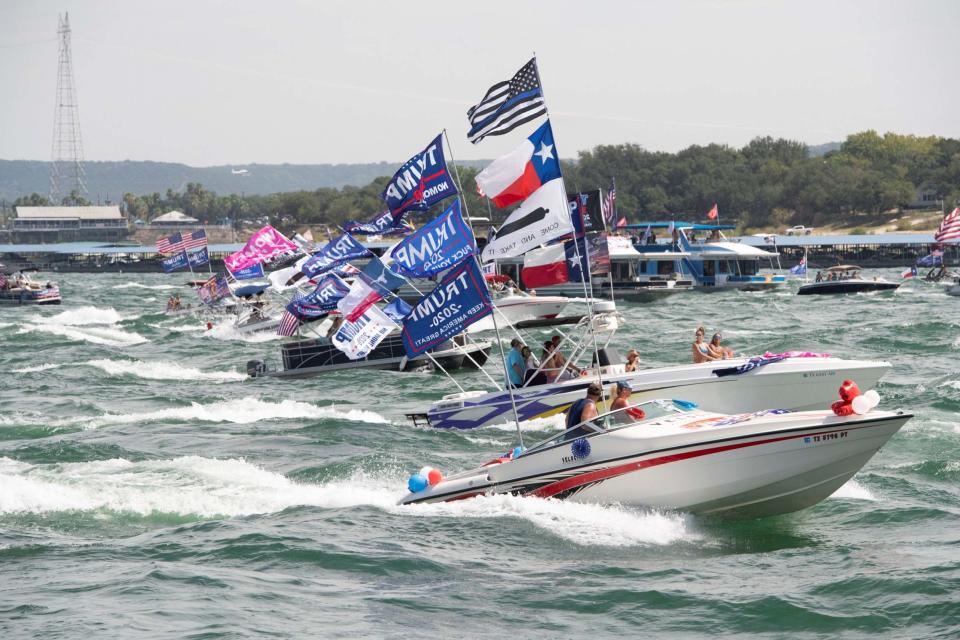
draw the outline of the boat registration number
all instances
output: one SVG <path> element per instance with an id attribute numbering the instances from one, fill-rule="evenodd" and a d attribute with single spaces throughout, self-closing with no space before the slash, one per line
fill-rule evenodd
<path id="1" fill-rule="evenodd" d="M 804 437 L 804 443 L 808 444 L 824 442 L 845 438 L 849 435 L 847 431 L 841 431 L 839 432 L 835 432 Z"/>

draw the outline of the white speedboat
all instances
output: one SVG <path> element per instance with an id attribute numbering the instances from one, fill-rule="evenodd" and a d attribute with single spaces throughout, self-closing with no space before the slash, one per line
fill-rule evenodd
<path id="1" fill-rule="evenodd" d="M 690 408 L 681 403 L 659 400 L 640 405 L 646 416 L 638 419 L 629 416 L 636 408 L 604 414 L 523 451 L 518 450 L 469 471 L 461 472 L 403 497 L 400 504 L 444 502 L 492 494 L 507 494 L 558 499 L 748 517 L 760 517 L 792 512 L 814 505 L 841 487 L 913 416 L 902 412 L 871 411 L 864 415 L 836 416 L 830 409 L 792 413 L 775 410 L 729 416 Z"/>
<path id="2" fill-rule="evenodd" d="M 890 368 L 890 364 L 882 361 L 848 360 L 831 357 L 791 357 L 753 367 L 749 357 L 702 363 L 653 368 L 627 373 L 615 355 L 601 348 L 600 373 L 607 394 L 616 381 L 627 381 L 632 388 L 634 401 L 671 397 L 692 401 L 712 410 L 727 413 L 754 411 L 773 406 L 791 410 L 813 409 L 828 406 L 836 397 L 836 390 L 843 379 L 852 379 L 862 388 L 872 388 Z M 407 414 L 417 423 L 424 421 L 434 428 L 470 429 L 514 421 L 513 404 L 521 421 L 548 418 L 565 411 L 574 402 L 584 396 L 587 385 L 597 380 L 596 369 L 586 369 L 584 376 L 536 386 L 526 386 L 513 390 L 513 401 L 509 390 L 468 391 L 447 395 L 430 406 L 426 414 Z M 572 350 L 568 361 L 573 361 L 592 346 L 590 331 L 608 335 L 599 342 L 605 346 L 610 336 L 623 321 L 618 312 L 610 311 L 610 303 L 598 303 L 593 321 L 581 320 L 583 336 Z M 743 373 L 730 374 L 738 368 L 746 369 Z"/>
<path id="3" fill-rule="evenodd" d="M 532 295 L 521 291 L 513 285 L 508 288 L 500 291 L 495 290 L 491 291 L 497 322 L 500 326 L 516 325 L 525 321 L 554 319 L 558 317 L 570 301 L 568 297 L 556 295 Z M 472 334 L 495 329 L 492 314 L 474 323 L 468 329 L 468 333 Z"/>

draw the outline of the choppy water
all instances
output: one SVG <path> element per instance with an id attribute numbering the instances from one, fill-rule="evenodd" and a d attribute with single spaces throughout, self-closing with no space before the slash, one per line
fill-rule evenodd
<path id="1" fill-rule="evenodd" d="M 0 309 L 0 363 L 5 374 L 0 399 L 0 638 L 309 637 L 522 637 L 646 636 L 711 637 L 751 633 L 771 637 L 957 637 L 960 633 L 960 366 L 960 302 L 930 284 L 910 281 L 895 294 L 800 298 L 792 291 L 679 296 L 657 305 L 620 305 L 631 323 L 614 344 L 639 348 L 650 366 L 687 361 L 693 327 L 721 328 L 732 347 L 750 352 L 797 348 L 888 359 L 895 367 L 879 387 L 885 408 L 909 407 L 917 416 L 849 483 L 828 501 L 799 514 L 757 521 L 725 522 L 677 514 L 509 497 L 484 498 L 437 506 L 396 507 L 408 474 L 426 463 L 453 472 L 514 446 L 509 429 L 443 434 L 408 426 L 402 414 L 455 389 L 451 382 L 430 374 L 345 373 L 302 381 L 246 380 L 243 363 L 254 356 L 277 361 L 277 340 L 244 340 L 227 330 L 205 331 L 195 320 L 167 318 L 159 313 L 178 280 L 161 275 L 62 275 L 65 304 L 57 308 Z M 479 373 L 458 376 L 463 383 L 481 384 Z"/>

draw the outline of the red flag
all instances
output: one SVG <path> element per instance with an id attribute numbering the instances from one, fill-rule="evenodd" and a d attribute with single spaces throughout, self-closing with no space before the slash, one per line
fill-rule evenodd
<path id="1" fill-rule="evenodd" d="M 715 203 L 712 208 L 707 214 L 707 218 L 711 220 L 714 220 L 718 218 L 718 207 L 716 203 Z"/>
<path id="2" fill-rule="evenodd" d="M 627 221 L 625 217 L 621 217 L 617 223 L 616 226 L 617 229 L 626 227 L 627 223 Z"/>

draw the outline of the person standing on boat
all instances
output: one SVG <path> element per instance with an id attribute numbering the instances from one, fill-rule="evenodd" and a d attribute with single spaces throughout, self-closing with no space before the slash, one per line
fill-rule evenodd
<path id="1" fill-rule="evenodd" d="M 567 412 L 566 421 L 566 428 L 570 429 L 575 426 L 586 421 L 595 419 L 599 415 L 597 407 L 597 403 L 602 399 L 603 393 L 601 385 L 597 382 L 592 382 L 587 388 L 587 392 L 586 397 L 576 401 L 571 405 Z M 575 438 L 595 432 L 597 430 L 582 426 L 580 428 L 570 432 L 567 438 Z"/>
<path id="2" fill-rule="evenodd" d="M 508 377 L 510 382 L 515 388 L 519 388 L 523 386 L 525 371 L 525 362 L 521 353 L 522 343 L 519 339 L 515 338 L 511 341 L 511 349 L 507 356 L 507 361 Z"/>

